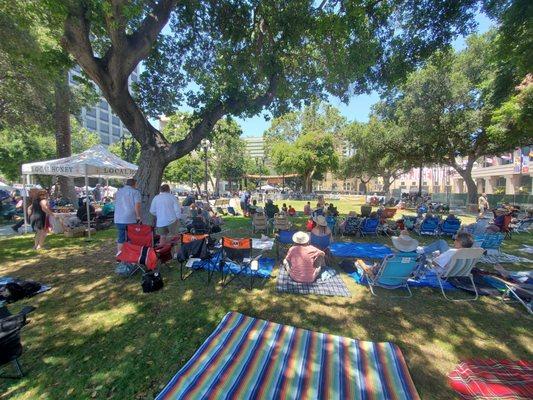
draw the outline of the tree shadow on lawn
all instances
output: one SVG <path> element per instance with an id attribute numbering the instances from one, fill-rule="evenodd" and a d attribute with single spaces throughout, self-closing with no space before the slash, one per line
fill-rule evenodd
<path id="1" fill-rule="evenodd" d="M 470 303 L 454 303 L 444 300 L 437 290 L 416 289 L 412 299 L 393 299 L 394 292 L 372 297 L 366 287 L 356 285 L 349 277 L 342 276 L 354 296 L 347 298 L 279 294 L 275 292 L 275 279 L 268 282 L 264 288 L 247 291 L 232 286 L 222 289 L 212 283 L 207 287 L 205 273 L 201 272 L 182 282 L 176 266 L 170 271 L 162 268 L 166 286 L 159 292 L 148 294 L 141 293 L 139 274 L 127 280 L 114 275 L 114 242 L 105 239 L 81 250 L 74 244 L 62 247 L 62 251 L 52 250 L 43 252 L 38 259 L 14 261 L 0 265 L 0 274 L 38 280 L 53 286 L 51 291 L 12 305 L 14 311 L 27 304 L 38 305 L 22 335 L 25 352 L 21 359 L 28 376 L 18 381 L 0 381 L 0 398 L 31 399 L 37 398 L 68 399 L 102 398 L 135 399 L 153 398 L 192 355 L 228 311 L 237 311 L 250 316 L 308 329 L 365 340 L 394 342 L 402 349 L 421 398 L 448 399 L 455 397 L 447 387 L 446 375 L 459 361 L 470 357 L 517 358 L 531 359 L 531 319 L 494 299 L 483 298 L 479 301 Z"/>

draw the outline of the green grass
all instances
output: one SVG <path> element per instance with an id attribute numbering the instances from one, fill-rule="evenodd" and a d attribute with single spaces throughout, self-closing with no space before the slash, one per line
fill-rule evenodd
<path id="1" fill-rule="evenodd" d="M 389 292 L 373 298 L 366 287 L 359 286 L 346 276 L 341 275 L 353 295 L 349 298 L 338 298 L 276 294 L 274 278 L 262 288 L 248 292 L 231 286 L 223 290 L 214 283 L 207 287 L 205 274 L 199 273 L 182 282 L 175 264 L 171 269 L 163 268 L 165 287 L 157 293 L 142 294 L 139 276 L 127 279 L 114 275 L 114 229 L 97 233 L 93 242 L 51 235 L 47 241 L 50 249 L 39 253 L 31 250 L 32 236 L 0 239 L 0 274 L 37 280 L 53 286 L 49 292 L 11 305 L 10 310 L 15 311 L 28 304 L 37 306 L 22 334 L 25 352 L 21 360 L 28 376 L 18 381 L 0 380 L 0 399 L 152 399 L 194 352 L 228 311 L 237 311 L 247 315 L 318 331 L 371 341 L 391 341 L 399 345 L 405 356 L 416 386 L 423 399 L 452 399 L 455 395 L 447 388 L 446 375 L 461 360 L 473 357 L 532 359 L 532 323 L 523 310 L 513 305 L 504 304 L 497 299 L 482 297 L 478 302 L 454 303 L 445 301 L 437 290 L 416 288 L 412 299 L 399 299 Z M 242 236 L 249 234 L 250 220 L 239 217 L 224 219 L 231 235 Z M 504 244 L 504 251 L 515 253 L 522 243 L 532 244 L 531 236 L 515 236 Z M 295 220 L 296 227 L 304 225 L 305 217 Z M 532 265 L 519 265 L 512 268 L 528 268 Z M 382 242 L 389 242 L 388 238 L 377 238 Z"/>

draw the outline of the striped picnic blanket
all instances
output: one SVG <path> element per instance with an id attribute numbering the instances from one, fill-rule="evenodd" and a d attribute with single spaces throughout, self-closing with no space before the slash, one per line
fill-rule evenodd
<path id="1" fill-rule="evenodd" d="M 185 365 L 171 380 L 155 400 L 172 399 L 270 399 L 274 398 L 293 399 L 419 399 L 402 354 L 397 346 L 389 342 L 381 343 L 365 342 L 328 334 L 324 334 L 253 318 L 231 311 L 222 320 L 215 330 Z"/>
<path id="2" fill-rule="evenodd" d="M 483 360 L 470 360 L 459 364 L 448 376 L 450 386 L 465 399 L 475 400 L 488 399 L 507 399 L 520 400 L 533 399 L 533 363 L 528 361 L 495 360 L 491 359 L 485 359 Z"/>

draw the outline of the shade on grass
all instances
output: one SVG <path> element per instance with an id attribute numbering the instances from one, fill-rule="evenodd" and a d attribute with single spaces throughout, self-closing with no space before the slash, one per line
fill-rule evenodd
<path id="1" fill-rule="evenodd" d="M 82 399 L 93 398 L 136 399 L 153 398 L 194 353 L 227 312 L 234 311 L 261 319 L 326 333 L 375 342 L 393 342 L 402 350 L 421 399 L 449 399 L 455 397 L 447 386 L 446 375 L 460 360 L 476 357 L 532 359 L 531 333 L 533 325 L 520 308 L 503 304 L 497 299 L 485 297 L 475 302 L 459 304 L 445 301 L 437 290 L 419 288 L 412 299 L 396 299 L 386 293 L 378 298 L 371 296 L 366 287 L 357 285 L 346 276 L 341 276 L 352 294 L 350 298 L 287 295 L 276 293 L 274 278 L 258 290 L 247 291 L 233 287 L 207 286 L 205 273 L 194 274 L 184 282 L 180 281 L 178 266 L 162 270 L 165 286 L 161 292 L 142 294 L 139 275 L 127 280 L 114 274 L 114 230 L 97 232 L 94 242 L 86 242 L 82 239 L 51 236 L 47 242 L 51 249 L 38 253 L 31 250 L 32 236 L 0 239 L 0 274 L 36 280 L 52 286 L 50 291 L 12 305 L 13 312 L 28 304 L 38 306 L 22 335 L 26 351 L 21 360 L 28 376 L 20 381 L 0 380 L 0 399 Z M 239 217 L 225 218 L 229 236 L 245 236 L 251 232 L 250 220 Z M 503 251 L 515 254 L 522 243 L 532 244 L 530 237 L 517 235 L 504 243 Z M 390 244 L 389 238 L 379 237 L 366 240 Z M 303 227 L 306 218 L 295 219 L 296 227 Z M 508 265 L 515 269 L 526 269 L 527 265 Z"/>

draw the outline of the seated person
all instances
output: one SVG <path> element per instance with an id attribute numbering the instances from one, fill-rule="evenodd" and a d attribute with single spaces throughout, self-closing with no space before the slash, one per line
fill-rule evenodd
<path id="1" fill-rule="evenodd" d="M 296 211 L 294 207 L 291 206 L 293 205 L 289 205 L 288 210 L 288 215 L 292 217 L 294 217 L 296 215 Z"/>
<path id="2" fill-rule="evenodd" d="M 309 200 L 305 205 L 303 211 L 304 215 L 311 215 L 311 210 L 312 212 L 311 207 Z"/>
<path id="3" fill-rule="evenodd" d="M 400 253 L 408 253 L 415 252 L 419 246 L 419 242 L 415 239 L 410 236 L 408 230 L 402 230 L 398 236 L 392 236 L 391 238 L 393 246 Z"/>
<path id="4" fill-rule="evenodd" d="M 505 217 L 508 213 L 507 209 L 503 208 L 500 208 L 494 211 L 494 219 L 492 223 L 486 228 L 487 232 L 494 233 L 501 232 L 501 229 L 502 231 L 504 225 Z"/>
<path id="5" fill-rule="evenodd" d="M 208 221 L 206 221 L 202 215 L 202 213 L 195 209 L 195 210 L 191 211 L 191 219 L 187 225 L 188 231 L 192 233 L 209 233 L 210 229 Z"/>
<path id="6" fill-rule="evenodd" d="M 309 232 L 311 232 L 315 226 L 316 224 L 313 218 L 314 217 L 309 216 L 309 217 L 306 224 L 306 230 Z"/>
<path id="7" fill-rule="evenodd" d="M 183 206 L 187 207 L 192 205 L 196 200 L 196 196 L 192 193 L 189 193 L 182 203 L 182 207 Z"/>
<path id="8" fill-rule="evenodd" d="M 428 245 L 423 247 L 422 252 L 425 257 L 431 254 L 437 255 L 433 260 L 433 265 L 439 269 L 443 270 L 457 250 L 463 248 L 472 248 L 474 241 L 472 235 L 466 232 L 461 231 L 456 236 L 454 243 L 454 248 L 450 248 L 446 240 L 440 239 Z"/>
<path id="9" fill-rule="evenodd" d="M 336 217 L 340 214 L 339 213 L 336 207 L 331 203 L 328 206 L 327 211 L 327 215 L 331 216 Z"/>
<path id="10" fill-rule="evenodd" d="M 257 200 L 256 199 L 252 200 L 251 206 L 249 203 L 248 208 L 248 212 L 250 216 L 253 216 L 257 211 Z"/>
<path id="11" fill-rule="evenodd" d="M 264 208 L 264 211 L 266 215 L 269 219 L 273 219 L 275 214 L 279 213 L 279 209 L 277 205 L 274 205 L 272 200 L 270 199 L 268 199 L 266 204 Z"/>
<path id="12" fill-rule="evenodd" d="M 288 208 L 286 204 L 287 203 L 283 203 L 281 210 L 283 213 L 287 214 L 288 210 Z"/>
<path id="13" fill-rule="evenodd" d="M 310 283 L 314 282 L 321 272 L 321 270 L 324 265 L 324 252 L 309 244 L 310 237 L 306 232 L 299 231 L 294 234 L 292 239 L 295 244 L 288 251 L 283 263 L 284 266 L 292 280 L 301 283 Z"/>
<path id="14" fill-rule="evenodd" d="M 312 213 L 313 217 L 315 217 L 319 215 L 323 215 L 324 214 L 324 210 L 323 206 L 319 203 L 317 203 L 317 207 L 314 209 Z"/>
<path id="15" fill-rule="evenodd" d="M 79 219 L 83 222 L 87 222 L 87 207 L 85 203 L 86 202 L 83 202 L 83 206 L 79 207 L 76 214 L 78 218 Z M 96 212 L 94 206 L 91 204 L 89 204 L 89 210 L 90 216 L 89 220 L 94 220 L 96 216 Z"/>
<path id="16" fill-rule="evenodd" d="M 110 218 L 114 216 L 114 211 L 115 207 L 113 202 L 107 197 L 104 200 L 104 204 L 102 208 L 101 215 L 106 218 Z"/>
<path id="17" fill-rule="evenodd" d="M 320 215 L 313 220 L 316 222 L 316 226 L 311 230 L 311 233 L 316 236 L 328 236 L 331 241 L 332 237 L 332 233 L 327 224 L 326 218 L 324 216 Z"/>

